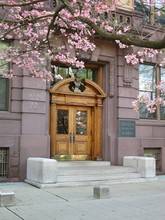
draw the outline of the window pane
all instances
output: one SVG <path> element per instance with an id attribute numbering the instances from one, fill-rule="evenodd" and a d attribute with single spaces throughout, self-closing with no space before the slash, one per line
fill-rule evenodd
<path id="1" fill-rule="evenodd" d="M 160 119 L 165 119 L 165 106 L 160 106 Z M 160 71 L 161 69 L 161 75 L 160 80 L 165 83 L 165 68 L 161 68 Z M 161 95 L 163 98 L 164 100 L 165 98 L 164 94 L 161 94 Z"/>
<path id="2" fill-rule="evenodd" d="M 165 119 L 165 107 L 163 106 L 161 106 L 160 109 L 160 119 Z"/>
<path id="3" fill-rule="evenodd" d="M 146 65 L 141 64 L 139 68 L 139 90 L 144 91 L 153 91 L 154 93 L 155 89 L 155 68 L 154 66 Z"/>
<path id="4" fill-rule="evenodd" d="M 151 65 L 147 65 L 141 64 L 139 67 L 139 95 L 145 95 L 150 99 L 148 100 L 152 100 L 155 98 L 156 94 L 156 76 L 155 67 Z M 139 108 L 140 118 L 145 119 L 156 119 L 156 112 L 152 113 L 149 112 L 145 105 L 141 103 Z"/>
<path id="5" fill-rule="evenodd" d="M 5 56 L 3 60 L 0 60 L 0 75 L 4 74 L 5 72 L 5 74 L 8 73 L 9 67 L 9 62 L 6 62 Z M 0 42 L 0 54 L 3 55 L 5 54 L 4 49 L 9 47 L 9 43 L 7 42 Z"/>
<path id="6" fill-rule="evenodd" d="M 57 113 L 57 134 L 68 134 L 68 110 L 58 110 Z"/>
<path id="7" fill-rule="evenodd" d="M 74 71 L 77 72 L 78 71 L 80 78 L 87 78 L 87 69 L 81 69 Z"/>
<path id="8" fill-rule="evenodd" d="M 87 78 L 91 80 L 95 79 L 94 78 L 93 76 L 97 74 L 94 74 L 94 71 L 90 69 L 88 69 L 87 72 Z"/>
<path id="9" fill-rule="evenodd" d="M 165 82 L 165 68 L 161 68 L 160 71 L 161 69 L 161 81 Z"/>
<path id="10" fill-rule="evenodd" d="M 87 134 L 87 112 L 85 111 L 77 111 L 76 114 L 76 134 L 85 135 Z"/>
<path id="11" fill-rule="evenodd" d="M 68 68 L 66 68 L 58 67 L 58 74 L 60 74 L 63 78 L 67 78 L 68 76 Z"/>
<path id="12" fill-rule="evenodd" d="M 7 111 L 8 109 L 9 90 L 9 79 L 2 78 L 1 75 L 5 73 L 5 74 L 8 73 L 9 67 L 9 63 L 4 60 L 0 60 L 0 111 Z M 9 43 L 5 42 L 1 42 L 0 45 L 0 54 L 1 54 L 5 53 L 3 52 L 3 48 L 8 47 L 9 45 Z"/>
<path id="13" fill-rule="evenodd" d="M 147 109 L 145 105 L 145 104 L 140 103 L 139 110 L 141 120 L 142 119 L 156 119 L 156 110 L 154 113 L 150 113 Z"/>
<path id="14" fill-rule="evenodd" d="M 0 78 L 0 111 L 7 111 L 8 109 L 8 96 L 9 94 L 8 95 L 9 91 L 8 93 L 9 87 L 8 89 L 9 80 L 7 79 Z"/>

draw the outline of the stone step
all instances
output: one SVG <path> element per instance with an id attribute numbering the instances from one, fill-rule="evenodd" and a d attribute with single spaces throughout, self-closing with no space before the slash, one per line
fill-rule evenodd
<path id="1" fill-rule="evenodd" d="M 70 185 L 70 183 L 74 185 L 74 183 L 81 184 L 81 185 L 92 184 L 92 181 L 95 185 L 97 181 L 99 183 L 103 182 L 107 182 L 116 180 L 120 181 L 124 179 L 134 179 L 141 178 L 141 174 L 136 172 L 133 167 L 114 166 L 110 166 L 110 162 L 106 161 L 70 161 L 68 162 L 58 162 L 57 177 L 57 183 L 65 183 Z"/>
<path id="2" fill-rule="evenodd" d="M 109 167 L 104 166 L 101 166 L 97 167 L 64 167 L 58 167 L 58 171 L 57 169 L 58 175 L 77 175 L 96 174 L 100 173 L 104 174 L 125 173 L 131 173 L 136 171 L 131 167 L 114 166 L 107 166 Z"/>
<path id="3" fill-rule="evenodd" d="M 54 184 L 45 184 L 41 186 L 37 186 L 36 184 L 36 186 L 40 188 L 45 188 L 62 187 L 70 187 L 87 186 L 99 186 L 108 185 L 126 183 L 136 183 L 152 181 L 156 181 L 156 179 L 154 178 L 149 180 L 144 178 L 132 178 L 128 179 L 119 179 L 121 180 L 117 179 L 112 180 L 92 181 L 84 181 L 74 182 L 76 181 L 72 182 L 58 182 Z"/>
<path id="4" fill-rule="evenodd" d="M 60 168 L 73 167 L 71 168 L 77 167 L 75 168 L 82 167 L 80 168 L 85 167 L 94 167 L 107 166 L 109 167 L 111 165 L 109 161 L 64 161 L 62 162 L 58 162 L 58 165 L 56 165 Z"/>
<path id="5" fill-rule="evenodd" d="M 141 174 L 135 172 L 133 173 L 118 173 L 111 175 L 113 174 L 103 174 L 98 172 L 97 174 L 93 174 L 89 175 L 86 174 L 82 175 L 78 173 L 74 175 L 65 175 L 63 176 L 59 174 L 57 177 L 57 182 L 73 182 L 90 181 L 98 181 L 105 180 L 103 181 L 114 180 L 126 179 L 135 178 L 140 178 L 141 176 Z"/>

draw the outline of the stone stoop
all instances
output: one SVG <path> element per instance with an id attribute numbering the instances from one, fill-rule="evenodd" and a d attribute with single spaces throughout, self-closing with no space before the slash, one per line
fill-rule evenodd
<path id="1" fill-rule="evenodd" d="M 141 177 L 141 174 L 137 172 L 134 168 L 130 167 L 116 166 L 110 166 L 110 162 L 102 161 L 73 161 L 71 162 L 58 162 L 57 175 L 57 179 L 56 186 L 86 186 L 101 185 L 105 184 L 104 185 L 116 183 L 124 183 L 139 182 L 146 181 L 145 179 Z"/>
<path id="2" fill-rule="evenodd" d="M 110 162 L 106 161 L 68 161 L 60 162 L 52 159 L 40 158 L 29 158 L 27 165 L 27 179 L 24 181 L 39 188 L 57 187 L 78 186 L 94 186 L 107 185 L 121 183 L 133 183 L 151 181 L 156 181 L 157 179 L 154 173 L 154 167 L 151 166 L 150 161 L 146 162 L 149 158 L 142 158 L 138 157 L 134 158 L 126 157 L 128 158 L 124 158 L 124 166 L 111 166 Z"/>

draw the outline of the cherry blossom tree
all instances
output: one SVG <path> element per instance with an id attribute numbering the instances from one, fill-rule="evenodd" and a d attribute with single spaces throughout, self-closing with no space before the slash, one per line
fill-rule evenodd
<path id="1" fill-rule="evenodd" d="M 137 0 L 144 11 L 148 13 L 148 20 L 152 26 L 153 31 L 147 36 L 143 34 L 143 28 L 139 29 L 133 31 L 129 23 L 121 23 L 116 20 L 113 15 L 116 11 L 119 5 L 122 6 L 122 0 L 36 0 L 0 0 L 0 39 L 1 43 L 0 52 L 1 75 L 4 77 L 13 78 L 14 74 L 12 68 L 7 68 L 9 62 L 15 64 L 19 67 L 27 70 L 32 76 L 41 78 L 48 81 L 53 80 L 51 69 L 52 62 L 58 62 L 67 64 L 79 68 L 84 68 L 84 61 L 78 57 L 82 51 L 87 52 L 96 50 L 95 39 L 98 38 L 104 39 L 108 42 L 113 42 L 119 46 L 119 48 L 128 49 L 129 53 L 125 55 L 126 62 L 130 65 L 135 65 L 144 61 L 144 56 L 155 57 L 164 53 L 165 43 L 165 36 L 163 35 L 158 39 L 153 39 L 152 37 L 155 31 L 162 27 L 155 26 L 155 19 L 162 15 L 165 11 L 165 1 L 145 0 Z M 136 110 L 138 107 L 138 103 L 142 102 L 154 107 L 149 109 L 153 111 L 156 103 L 164 102 L 161 97 L 156 100 L 149 100 L 144 97 L 139 97 L 138 102 L 136 99 L 133 104 Z M 65 45 L 55 46 L 52 39 L 64 38 L 70 47 L 76 51 L 75 56 L 71 55 L 68 51 Z M 159 61 L 158 65 L 163 66 L 165 63 L 165 58 Z M 163 82 L 157 89 L 164 90 Z"/>

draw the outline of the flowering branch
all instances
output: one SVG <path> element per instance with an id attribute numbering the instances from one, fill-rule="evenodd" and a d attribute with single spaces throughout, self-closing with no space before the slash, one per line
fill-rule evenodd
<path id="1" fill-rule="evenodd" d="M 129 53 L 125 56 L 127 63 L 134 65 L 140 62 L 143 62 L 143 57 L 148 56 L 149 57 L 164 53 L 163 49 L 165 48 L 165 39 L 164 35 L 159 39 L 153 40 L 152 35 L 141 37 L 140 34 L 143 36 L 143 28 L 138 36 L 133 31 L 131 25 L 122 24 L 112 17 L 112 19 L 106 18 L 106 14 L 111 15 L 115 12 L 117 5 L 121 2 L 118 0 L 112 0 L 111 2 L 104 0 L 91 1 L 89 0 L 65 0 L 55 1 L 49 5 L 47 0 L 35 0 L 31 1 L 25 0 L 20 1 L 14 0 L 7 0 L 0 3 L 1 10 L 0 19 L 0 41 L 10 40 L 12 43 L 9 48 L 4 50 L 5 51 L 0 60 L 7 60 L 16 64 L 20 67 L 28 69 L 32 75 L 46 79 L 51 78 L 51 73 L 47 67 L 47 59 L 51 65 L 52 60 L 83 68 L 84 66 L 84 62 L 76 57 L 71 56 L 64 44 L 62 47 L 52 45 L 51 40 L 59 36 L 63 37 L 68 42 L 69 46 L 77 51 L 84 51 L 86 52 L 95 50 L 96 47 L 94 41 L 95 38 L 100 38 L 118 44 L 120 48 L 128 48 L 134 46 L 141 48 L 136 52 Z M 15 38 L 19 42 L 19 46 L 15 47 L 14 43 Z M 165 60 L 162 60 L 161 65 L 165 65 Z"/>

